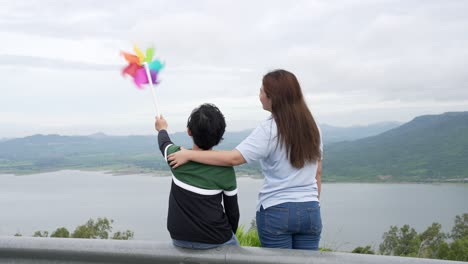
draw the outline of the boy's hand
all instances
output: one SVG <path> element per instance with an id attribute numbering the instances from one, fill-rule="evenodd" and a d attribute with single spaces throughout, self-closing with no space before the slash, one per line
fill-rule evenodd
<path id="1" fill-rule="evenodd" d="M 158 116 L 160 117 L 156 117 L 155 125 L 155 129 L 159 132 L 161 130 L 167 130 L 168 125 L 166 120 L 164 119 L 162 115 Z"/>

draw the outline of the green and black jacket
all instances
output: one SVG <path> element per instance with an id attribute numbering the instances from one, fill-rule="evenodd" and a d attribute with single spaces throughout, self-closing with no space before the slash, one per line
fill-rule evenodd
<path id="1" fill-rule="evenodd" d="M 168 212 L 167 227 L 172 239 L 213 244 L 221 244 L 227 242 L 237 230 L 239 219 L 239 212 L 237 198 L 237 187 L 235 173 L 233 167 L 227 167 L 207 165 L 194 162 L 189 162 L 175 169 L 171 169 L 173 175 L 169 200 Z M 173 144 L 168 135 L 167 131 L 161 130 L 158 135 L 159 148 L 167 161 L 167 155 L 180 150 L 180 147 Z"/>

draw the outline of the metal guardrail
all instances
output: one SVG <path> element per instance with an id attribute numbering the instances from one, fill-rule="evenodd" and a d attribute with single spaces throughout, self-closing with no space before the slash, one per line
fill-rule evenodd
<path id="1" fill-rule="evenodd" d="M 464 263 L 460 262 L 400 257 L 332 252 L 317 252 L 302 250 L 272 249 L 227 246 L 208 250 L 192 250 L 176 248 L 168 242 L 136 241 L 79 239 L 21 237 L 0 237 L 0 263 L 17 263 L 22 264 L 41 263 L 62 263 L 79 264 L 102 263 L 162 263 L 169 264 L 176 263 L 181 264 L 185 263 L 190 264 L 202 263 L 206 264 L 217 263 L 243 264 L 248 263 L 282 263 L 287 264 L 291 263 L 330 264 L 346 263 L 353 264 L 377 264 L 381 263 L 390 264 L 413 264 Z"/>

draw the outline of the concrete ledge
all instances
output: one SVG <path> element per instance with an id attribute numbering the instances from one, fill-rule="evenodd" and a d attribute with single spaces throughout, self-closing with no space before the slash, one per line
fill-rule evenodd
<path id="1" fill-rule="evenodd" d="M 315 252 L 303 250 L 269 249 L 246 247 L 235 247 L 229 246 L 208 250 L 190 250 L 175 248 L 171 243 L 147 241 L 132 241 L 80 239 L 48 238 L 17 237 L 0 237 L 0 263 L 71 263 L 75 264 L 82 263 L 170 263 L 188 263 L 192 264 L 201 263 L 228 263 L 232 264 L 249 263 L 282 263 L 287 264 L 292 263 L 335 264 L 339 263 L 364 264 L 376 264 L 383 263 L 387 264 L 402 263 L 418 264 L 429 263 L 465 263 L 460 262 L 387 256 L 329 252 Z"/>

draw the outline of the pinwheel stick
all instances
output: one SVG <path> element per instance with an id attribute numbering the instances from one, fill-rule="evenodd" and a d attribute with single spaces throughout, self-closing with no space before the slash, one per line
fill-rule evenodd
<path id="1" fill-rule="evenodd" d="M 153 101 L 155 109 L 155 113 L 158 118 L 160 117 L 160 112 L 159 110 L 157 98 L 154 89 L 154 87 L 150 72 L 149 67 L 147 62 L 145 62 L 143 63 L 146 73 L 150 86 L 151 91 L 152 93 Z"/>

